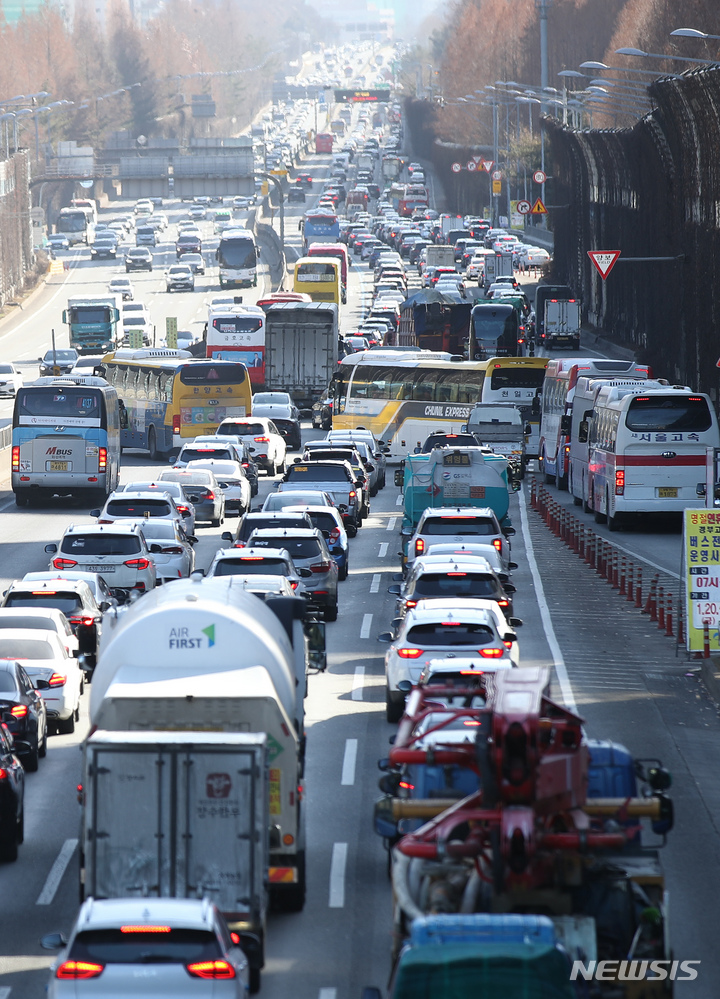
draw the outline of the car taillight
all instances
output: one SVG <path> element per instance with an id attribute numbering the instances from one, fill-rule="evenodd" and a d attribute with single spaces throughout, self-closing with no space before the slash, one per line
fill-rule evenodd
<path id="1" fill-rule="evenodd" d="M 504 650 L 499 648 L 486 648 L 478 650 L 480 655 L 485 658 L 501 658 L 504 654 Z"/>
<path id="2" fill-rule="evenodd" d="M 162 554 L 171 554 L 175 555 L 184 553 L 182 546 L 170 546 L 162 549 Z"/>
<path id="3" fill-rule="evenodd" d="M 625 471 L 622 469 L 615 471 L 615 495 L 624 495 L 625 477 Z"/>
<path id="4" fill-rule="evenodd" d="M 415 542 L 415 555 L 418 556 L 424 552 L 425 548 L 425 543 L 422 538 L 418 538 Z"/>
<path id="5" fill-rule="evenodd" d="M 114 522 L 112 520 L 104 519 L 98 519 L 96 524 L 110 524 Z"/>
<path id="6" fill-rule="evenodd" d="M 58 557 L 54 559 L 53 558 L 52 563 L 53 567 L 60 570 L 70 569 L 76 566 L 77 562 L 73 560 L 67 559 L 60 557 Z"/>
<path id="7" fill-rule="evenodd" d="M 261 436 L 259 437 L 255 437 L 254 440 L 257 443 L 269 443 L 270 439 L 269 437 L 265 436 Z"/>
<path id="8" fill-rule="evenodd" d="M 20 445 L 16 445 L 12 447 L 12 471 L 15 472 L 19 471 L 20 457 Z"/>
<path id="9" fill-rule="evenodd" d="M 314 573 L 324 573 L 329 571 L 331 567 L 331 563 L 323 561 L 323 562 L 315 564 L 310 566 L 311 571 Z"/>
<path id="10" fill-rule="evenodd" d="M 497 538 L 492 541 L 494 547 L 495 547 L 498 552 L 501 552 L 502 548 L 502 540 L 499 538 Z"/>
<path id="11" fill-rule="evenodd" d="M 70 624 L 79 625 L 81 624 L 87 627 L 93 626 L 95 619 L 92 617 L 70 617 L 69 620 Z"/>
<path id="12" fill-rule="evenodd" d="M 215 500 L 215 495 L 213 491 L 208 491 L 205 497 L 206 500 Z"/>
<path id="13" fill-rule="evenodd" d="M 508 607 L 510 602 L 506 599 L 502 599 L 497 601 L 498 605 L 501 607 Z"/>
<path id="14" fill-rule="evenodd" d="M 107 467 L 107 448 L 103 447 L 99 447 L 98 454 L 98 470 L 102 472 L 106 471 Z"/>
<path id="15" fill-rule="evenodd" d="M 11 709 L 11 715 L 16 718 L 23 718 L 27 716 L 28 712 L 27 706 L 23 705 L 17 705 Z"/>
<path id="16" fill-rule="evenodd" d="M 293 590 L 296 590 L 299 584 L 298 581 L 294 581 L 290 584 Z"/>
<path id="17" fill-rule="evenodd" d="M 123 563 L 125 566 L 139 570 L 144 570 L 148 568 L 151 564 L 149 560 L 145 558 L 134 559 L 128 560 Z"/>
<path id="18" fill-rule="evenodd" d="M 398 656 L 405 659 L 414 659 L 418 658 L 423 654 L 423 650 L 416 648 L 401 648 L 397 650 Z"/>
<path id="19" fill-rule="evenodd" d="M 243 468 L 248 468 L 249 466 L 249 462 L 243 462 L 242 465 Z"/>
<path id="20" fill-rule="evenodd" d="M 186 969 L 191 976 L 206 979 L 234 979 L 236 976 L 235 970 L 231 964 L 225 960 L 213 960 L 209 961 L 197 962 L 186 965 Z"/>
<path id="21" fill-rule="evenodd" d="M 414 600 L 406 600 L 405 603 L 405 607 L 408 608 L 412 608 L 416 606 L 418 601 Z"/>
<path id="22" fill-rule="evenodd" d="M 67 980 L 90 979 L 99 977 L 106 965 L 97 963 L 85 961 L 64 961 L 56 970 L 55 975 L 56 979 Z"/>
<path id="23" fill-rule="evenodd" d="M 188 507 L 181 505 L 177 505 L 177 510 L 183 514 L 188 513 L 190 512 Z"/>
<path id="24" fill-rule="evenodd" d="M 68 677 L 58 673 L 53 673 L 48 682 L 49 682 L 50 687 L 55 687 L 64 686 Z"/>
<path id="25" fill-rule="evenodd" d="M 179 435 L 181 431 L 181 419 L 180 415 L 174 415 L 173 418 L 172 430 L 174 435 Z"/>
<path id="26" fill-rule="evenodd" d="M 239 540 L 234 543 L 232 547 L 235 548 L 242 548 L 246 547 L 246 542 L 244 541 Z"/>

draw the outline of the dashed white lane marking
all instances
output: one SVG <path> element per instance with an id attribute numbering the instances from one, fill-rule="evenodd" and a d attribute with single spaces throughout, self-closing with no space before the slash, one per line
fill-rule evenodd
<path id="1" fill-rule="evenodd" d="M 401 492 L 396 499 L 396 506 L 402 506 L 403 504 L 404 498 L 402 493 Z"/>
<path id="2" fill-rule="evenodd" d="M 374 574 L 372 580 L 369 591 L 371 594 L 379 592 L 380 582 L 380 574 Z"/>
<path id="3" fill-rule="evenodd" d="M 40 905 L 47 905 L 51 904 L 70 860 L 78 844 L 78 839 L 66 839 L 49 873 L 36 903 Z"/>
<path id="4" fill-rule="evenodd" d="M 373 616 L 372 612 L 364 614 L 360 632 L 360 639 L 366 639 L 370 637 L 370 631 L 372 623 Z"/>
<path id="5" fill-rule="evenodd" d="M 351 700 L 363 700 L 363 692 L 365 671 L 364 667 L 356 667 L 354 674 L 351 695 Z"/>
<path id="6" fill-rule="evenodd" d="M 319 989 L 319 994 L 318 999 L 337 999 L 337 989 L 333 987 L 324 987 Z"/>
<path id="7" fill-rule="evenodd" d="M 395 529 L 397 517 L 391 517 L 388 521 L 386 529 L 389 531 L 394 531 Z"/>
<path id="8" fill-rule="evenodd" d="M 345 750 L 342 769 L 341 782 L 341 786 L 350 786 L 354 784 L 355 780 L 355 773 L 358 743 L 358 739 L 346 739 Z"/>
<path id="9" fill-rule="evenodd" d="M 388 547 L 388 543 L 381 543 L 379 547 L 379 558 L 383 558 L 387 556 Z"/>
<path id="10" fill-rule="evenodd" d="M 329 908 L 343 908 L 345 903 L 345 879 L 348 843 L 334 843 L 330 869 Z"/>

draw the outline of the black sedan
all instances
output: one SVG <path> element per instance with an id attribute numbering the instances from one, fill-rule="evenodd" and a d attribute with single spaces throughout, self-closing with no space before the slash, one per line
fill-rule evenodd
<path id="1" fill-rule="evenodd" d="M 113 234 L 112 236 L 98 235 L 90 247 L 91 259 L 110 258 L 116 259 L 118 243 L 116 236 Z"/>
<path id="2" fill-rule="evenodd" d="M 23 767 L 16 754 L 13 737 L 6 725 L 0 723 L 0 861 L 16 861 L 18 854 L 18 847 L 24 837 L 24 787 L 25 777 Z"/>
<path id="3" fill-rule="evenodd" d="M 38 690 L 49 689 L 48 681 L 38 680 L 34 685 L 22 665 L 12 660 L 0 661 L 0 718 L 13 737 L 17 754 L 22 760 L 25 770 L 33 772 L 38 769 L 40 757 L 44 757 L 47 750 L 47 714 L 45 702 Z"/>
<path id="4" fill-rule="evenodd" d="M 141 246 L 129 249 L 126 254 L 124 260 L 126 273 L 135 270 L 147 270 L 152 272 L 153 268 L 153 257 L 151 252 L 147 247 Z"/>
<path id="5" fill-rule="evenodd" d="M 79 357 L 77 351 L 73 349 L 52 349 L 47 351 L 43 357 L 38 359 L 40 366 L 39 372 L 41 377 L 55 374 L 53 369 L 57 368 L 59 374 L 65 374 L 69 373 L 75 364 Z"/>

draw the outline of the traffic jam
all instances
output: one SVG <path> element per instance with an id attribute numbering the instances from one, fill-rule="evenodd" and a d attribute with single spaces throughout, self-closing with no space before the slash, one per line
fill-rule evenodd
<path id="1" fill-rule="evenodd" d="M 430 167 L 413 158 L 401 104 L 391 92 L 369 104 L 346 95 L 382 85 L 382 55 L 371 45 L 326 51 L 325 67 L 340 83 L 305 152 L 295 148 L 286 191 L 288 271 L 274 280 L 252 230 L 257 198 L 141 199 L 118 208 L 79 198 L 68 206 L 88 242 L 53 241 L 88 285 L 68 297 L 59 334 L 31 374 L 29 364 L 2 364 L 13 405 L 3 515 L 11 541 L 33 552 L 29 571 L 5 571 L 0 613 L 0 871 L 9 897 L 36 866 L 22 928 L 0 961 L 0 997 L 36 997 L 294 995 L 306 999 L 469 999 L 490 995 L 663 999 L 699 976 L 698 954 L 679 950 L 669 920 L 679 877 L 670 764 L 645 720 L 634 673 L 573 666 L 561 647 L 570 617 L 554 587 L 599 592 L 594 631 L 577 640 L 589 656 L 602 643 L 617 600 L 573 555 L 560 555 L 530 505 L 540 487 L 583 517 L 588 530 L 619 537 L 629 555 L 652 562 L 655 543 L 674 553 L 682 510 L 712 502 L 712 486 L 703 492 L 707 449 L 720 448 L 720 431 L 711 399 L 640 364 L 585 349 L 574 290 L 552 282 L 552 254 L 489 217 L 442 212 Z M 313 115 L 300 100 L 258 119 L 259 162 L 280 162 Z M 611 627 L 632 658 L 634 642 L 661 662 L 638 614 Z M 39 859 L 35 846 L 52 823 L 57 813 L 53 848 Z"/>

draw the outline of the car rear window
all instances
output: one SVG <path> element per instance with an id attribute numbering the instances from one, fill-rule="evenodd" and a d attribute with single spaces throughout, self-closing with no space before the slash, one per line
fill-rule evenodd
<path id="1" fill-rule="evenodd" d="M 214 575 L 221 576 L 255 574 L 272 574 L 289 576 L 288 564 L 283 559 L 275 558 L 260 559 L 250 557 L 245 559 L 223 559 L 218 562 L 214 571 Z"/>
<path id="2" fill-rule="evenodd" d="M 136 535 L 115 535 L 102 533 L 104 534 L 80 535 L 69 535 L 63 538 L 61 545 L 61 552 L 94 557 L 95 555 L 118 556 L 133 555 L 139 553 L 142 549 L 141 541 Z"/>
<path id="3" fill-rule="evenodd" d="M 348 474 L 345 468 L 322 465 L 314 465 L 309 463 L 301 465 L 294 465 L 288 471 L 287 481 L 292 481 L 297 480 L 305 482 L 329 482 L 348 483 Z"/>
<path id="4" fill-rule="evenodd" d="M 187 447 L 182 449 L 180 456 L 180 460 L 189 462 L 193 460 L 214 459 L 221 459 L 234 460 L 234 455 L 228 448 L 197 448 Z"/>
<path id="5" fill-rule="evenodd" d="M 18 688 L 13 674 L 10 673 L 6 670 L 0 670 L 0 693 L 16 693 Z"/>
<path id="6" fill-rule="evenodd" d="M 249 542 L 252 547 L 282 548 L 287 550 L 293 558 L 304 559 L 318 557 L 321 553 L 319 541 L 315 538 L 296 538 L 279 535 L 278 536 L 257 538 Z"/>
<path id="7" fill-rule="evenodd" d="M 308 511 L 308 515 L 314 527 L 323 531 L 330 532 L 338 530 L 338 524 L 336 519 L 331 513 L 327 513 L 320 511 Z"/>
<path id="8" fill-rule="evenodd" d="M 0 632 L 0 659 L 9 659 L 14 658 L 31 660 L 52 659 L 55 651 L 49 643 L 41 640 L 31 639 L 5 638 Z"/>
<path id="9" fill-rule="evenodd" d="M 82 600 L 78 595 L 71 593 L 44 591 L 36 593 L 24 591 L 9 593 L 4 606 L 18 608 L 36 608 L 40 607 L 55 608 L 63 612 L 68 617 L 82 611 Z"/>
<path id="10" fill-rule="evenodd" d="M 165 517 L 172 516 L 172 506 L 164 499 L 148 499 L 126 501 L 119 499 L 108 502 L 106 509 L 108 515 L 117 518 L 127 517 L 132 518 L 159 517 Z"/>
<path id="11" fill-rule="evenodd" d="M 420 647 L 467 646 L 479 645 L 484 646 L 492 643 L 495 637 L 491 628 L 482 624 L 456 622 L 450 623 L 438 623 L 421 624 L 411 627 L 408 632 L 406 640 L 408 644 Z"/>
<path id="12" fill-rule="evenodd" d="M 496 597 L 500 592 L 496 579 L 490 575 L 459 571 L 452 571 L 444 573 L 423 573 L 418 579 L 414 587 L 414 596 L 425 597 L 457 596 L 462 597 Z"/>
<path id="13" fill-rule="evenodd" d="M 238 540 L 247 540 L 252 532 L 257 530 L 279 528 L 307 528 L 308 524 L 305 515 L 301 515 L 293 516 L 289 515 L 281 519 L 274 517 L 260 517 L 244 518 L 240 525 L 238 536 Z"/>
<path id="14" fill-rule="evenodd" d="M 270 494 L 265 501 L 264 508 L 269 511 L 279 511 L 288 506 L 309 505 L 327 505 L 324 501 L 324 497 L 321 492 L 311 491 L 304 492 L 287 490 L 283 492 Z"/>
<path id="15" fill-rule="evenodd" d="M 467 517 L 445 517 L 441 518 L 430 518 L 424 522 L 421 533 L 425 535 L 436 536 L 494 536 L 498 533 L 496 526 L 493 521 L 487 519 Z"/>
<path id="16" fill-rule="evenodd" d="M 235 434 L 239 436 L 260 436 L 266 433 L 265 427 L 261 423 L 239 422 L 223 423 L 218 430 L 224 434 Z"/>
<path id="17" fill-rule="evenodd" d="M 104 964 L 166 964 L 171 963 L 186 964 L 216 960 L 223 956 L 216 935 L 207 930 L 164 927 L 154 932 L 144 930 L 140 932 L 120 928 L 90 930 L 77 934 L 68 956 L 70 960 Z"/>
<path id="18" fill-rule="evenodd" d="M 159 480 L 161 482 L 176 482 L 185 485 L 198 485 L 209 486 L 211 482 L 210 474 L 202 471 L 190 471 L 186 472 L 167 472 L 162 474 Z"/>

